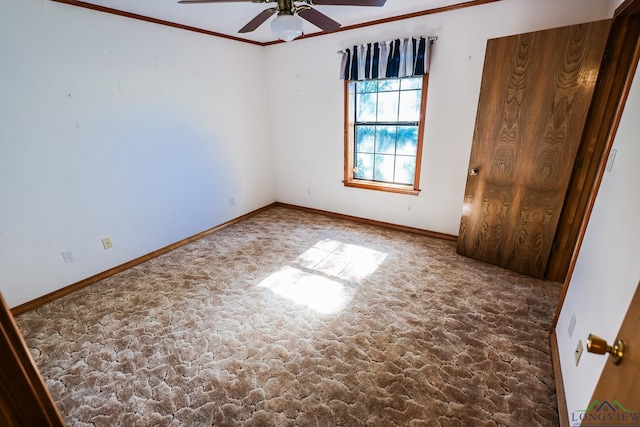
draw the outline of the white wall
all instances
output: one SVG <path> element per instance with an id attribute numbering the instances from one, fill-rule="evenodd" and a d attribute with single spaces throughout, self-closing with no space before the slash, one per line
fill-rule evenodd
<path id="1" fill-rule="evenodd" d="M 0 4 L 0 254 L 0 289 L 11 307 L 23 303 L 276 201 L 271 143 L 268 134 L 266 82 L 262 72 L 265 52 L 263 48 L 65 5 L 35 0 L 3 0 Z M 77 262 L 65 264 L 60 251 L 72 248 Z M 101 238 L 111 236 L 114 248 L 104 251 Z"/>
<path id="2" fill-rule="evenodd" d="M 605 172 L 599 191 L 556 329 L 561 364 L 569 414 L 587 407 L 606 361 L 606 357 L 585 352 L 576 368 L 573 354 L 580 339 L 585 346 L 587 337 L 591 333 L 596 334 L 611 343 L 616 337 L 626 311 L 640 279 L 640 222 L 637 215 L 640 210 L 640 192 L 637 187 L 640 180 L 640 145 L 638 141 L 640 130 L 640 74 L 636 73 L 615 140 L 613 147 L 617 151 L 611 172 Z M 569 336 L 568 329 L 573 313 L 577 317 L 573 336 Z M 601 400 L 608 399 L 612 401 L 621 397 L 605 396 Z"/>
<path id="3" fill-rule="evenodd" d="M 267 61 L 271 85 L 272 136 L 275 146 L 277 197 L 278 201 L 457 235 L 458 231 L 487 39 L 573 24 L 611 18 L 615 1 L 589 0 L 504 0 L 499 2 L 293 42 L 289 44 L 269 46 Z M 338 79 L 340 58 L 336 51 L 358 44 L 416 35 L 434 35 L 440 37 L 434 46 L 427 104 L 424 147 L 421 176 L 421 193 L 418 197 L 343 187 L 343 83 Z"/>

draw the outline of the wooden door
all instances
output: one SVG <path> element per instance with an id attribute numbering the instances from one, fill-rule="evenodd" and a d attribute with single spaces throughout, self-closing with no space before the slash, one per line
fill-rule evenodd
<path id="1" fill-rule="evenodd" d="M 588 407 L 586 413 L 573 414 L 574 421 L 583 419 L 582 426 L 594 426 L 603 425 L 599 415 L 604 414 L 613 416 L 614 425 L 636 426 L 640 424 L 640 331 L 638 327 L 640 323 L 640 284 L 632 299 L 618 334 L 617 339 L 624 341 L 626 347 L 624 357 L 619 365 L 615 365 L 611 357 L 603 356 L 608 358 Z M 613 342 L 616 337 L 601 337 Z M 629 422 L 623 423 L 624 418 Z M 596 422 L 591 419 L 595 416 Z"/>
<path id="2" fill-rule="evenodd" d="M 611 21 L 607 20 L 488 40 L 467 181 L 457 247 L 458 253 L 539 278 L 544 275 L 555 232 L 600 66 Z"/>
<path id="3" fill-rule="evenodd" d="M 63 421 L 35 364 L 1 293 L 0 294 L 0 425 L 9 427 L 18 426 L 65 426 Z"/>

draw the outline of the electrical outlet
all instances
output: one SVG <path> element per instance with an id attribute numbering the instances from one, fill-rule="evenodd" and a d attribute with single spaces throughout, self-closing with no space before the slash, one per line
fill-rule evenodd
<path id="1" fill-rule="evenodd" d="M 574 353 L 574 356 L 576 365 L 577 367 L 581 356 L 583 352 L 583 345 L 581 340 L 579 340 L 578 344 Z"/>
<path id="2" fill-rule="evenodd" d="M 112 248 L 112 242 L 110 238 L 111 237 L 106 237 L 102 239 L 102 243 L 105 250 Z"/>
<path id="3" fill-rule="evenodd" d="M 75 259 L 72 249 L 62 250 L 62 255 L 65 262 L 66 263 L 70 263 L 75 261 Z"/>
<path id="4" fill-rule="evenodd" d="M 235 202 L 234 197 L 230 197 L 229 200 L 230 206 L 234 206 L 235 204 Z"/>

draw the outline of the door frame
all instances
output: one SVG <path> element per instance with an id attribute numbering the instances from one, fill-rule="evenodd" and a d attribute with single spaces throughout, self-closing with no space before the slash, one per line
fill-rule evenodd
<path id="1" fill-rule="evenodd" d="M 11 427 L 25 426 L 64 427 L 64 422 L 34 361 L 14 319 L 0 291 L 0 424 Z"/>
<path id="2" fill-rule="evenodd" d="M 552 328 L 555 329 L 564 301 L 599 188 L 605 171 L 608 159 L 640 57 L 640 0 L 625 0 L 615 11 L 611 28 L 582 139 L 578 152 L 578 156 L 561 215 L 555 241 L 558 246 L 564 249 L 551 254 L 545 278 L 563 282 L 563 289 L 557 306 Z"/>

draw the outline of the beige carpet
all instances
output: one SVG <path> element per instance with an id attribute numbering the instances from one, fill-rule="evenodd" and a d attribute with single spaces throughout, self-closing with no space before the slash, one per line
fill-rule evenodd
<path id="1" fill-rule="evenodd" d="M 328 218 L 323 216 L 277 207 L 18 317 L 18 323 L 64 419 L 71 426 L 487 426 L 557 426 L 558 421 L 549 342 L 549 334 L 560 285 L 536 280 L 456 255 L 454 243 Z"/>

